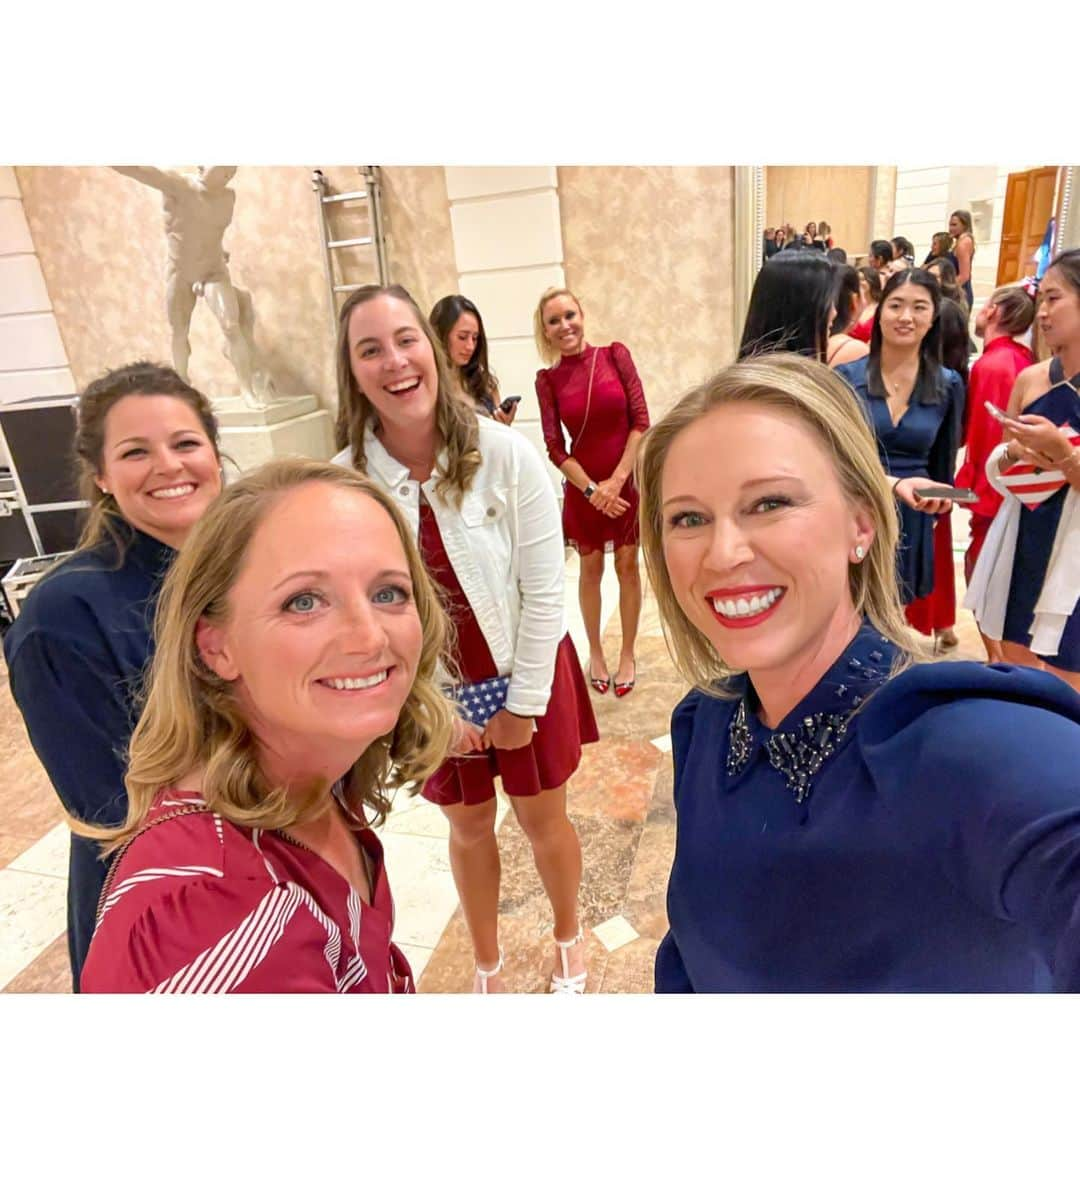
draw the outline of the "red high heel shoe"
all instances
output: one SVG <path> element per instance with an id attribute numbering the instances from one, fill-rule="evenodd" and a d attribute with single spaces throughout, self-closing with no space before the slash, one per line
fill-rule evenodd
<path id="1" fill-rule="evenodd" d="M 630 693 L 634 688 L 636 681 L 636 660 L 634 663 L 634 675 L 629 682 L 620 682 L 616 681 L 614 684 L 614 693 L 615 697 L 621 699 Z"/>
<path id="2" fill-rule="evenodd" d="M 593 691 L 600 695 L 605 695 L 611 687 L 612 683 L 611 677 L 601 678 L 597 678 L 591 675 L 591 670 L 592 666 L 590 660 L 589 669 L 589 680 Z"/>

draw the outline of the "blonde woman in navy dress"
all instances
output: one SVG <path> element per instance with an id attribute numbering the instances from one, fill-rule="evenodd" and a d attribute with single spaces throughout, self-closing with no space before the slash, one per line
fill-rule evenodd
<path id="1" fill-rule="evenodd" d="M 674 663 L 694 686 L 671 717 L 677 843 L 667 897 L 670 928 L 656 955 L 658 992 L 1080 991 L 1080 696 L 1054 677 L 1035 669 L 957 661 L 928 662 L 903 618 L 895 576 L 897 514 L 865 415 L 842 381 L 818 362 L 783 352 L 733 364 L 687 395 L 645 436 L 641 466 L 643 548 Z"/>
<path id="2" fill-rule="evenodd" d="M 1001 640 L 1006 660 L 1047 668 L 1080 692 L 1080 391 L 1080 249 L 1063 252 L 1042 276 L 1036 318 L 1052 359 L 1025 369 L 1016 380 L 1007 411 L 1016 420 L 1003 423 L 1003 441 L 987 458 L 986 474 L 993 487 L 1005 497 L 989 531 L 974 572 L 966 601 L 985 635 Z M 972 406 L 972 414 L 987 413 L 984 406 Z"/>

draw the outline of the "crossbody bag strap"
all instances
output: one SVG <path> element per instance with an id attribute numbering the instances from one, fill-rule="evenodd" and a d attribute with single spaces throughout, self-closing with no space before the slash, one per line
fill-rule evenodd
<path id="1" fill-rule="evenodd" d="M 112 888 L 113 882 L 121 860 L 138 837 L 155 827 L 170 820 L 211 810 L 204 803 L 183 806 L 166 813 L 147 823 L 129 838 L 114 854 L 100 893 L 96 913 L 96 923 L 100 922 L 107 897 Z"/>
<path id="2" fill-rule="evenodd" d="M 581 426 L 577 435 L 572 441 L 572 449 L 584 434 L 591 407 L 591 399 L 596 363 L 600 349 L 598 346 L 594 351 L 590 371 L 588 384 L 585 414 Z"/>

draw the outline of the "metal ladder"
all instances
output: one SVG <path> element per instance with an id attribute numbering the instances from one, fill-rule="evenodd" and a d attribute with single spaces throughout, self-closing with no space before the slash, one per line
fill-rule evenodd
<path id="1" fill-rule="evenodd" d="M 380 170 L 374 164 L 358 167 L 364 188 L 333 194 L 322 171 L 316 168 L 312 174 L 313 189 L 316 195 L 323 246 L 325 270 L 329 294 L 329 308 L 332 335 L 336 338 L 338 324 L 339 296 L 348 294 L 366 283 L 343 283 L 340 259 L 335 272 L 334 256 L 337 251 L 348 249 L 374 250 L 374 259 L 377 275 L 368 280 L 384 284 L 388 282 L 388 271 L 381 205 Z M 355 202 L 367 202 L 368 232 L 366 236 L 338 239 L 333 236 L 329 213 L 332 208 Z"/>

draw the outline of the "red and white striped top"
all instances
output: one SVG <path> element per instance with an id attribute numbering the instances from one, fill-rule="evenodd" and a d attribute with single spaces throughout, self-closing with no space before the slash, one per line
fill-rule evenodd
<path id="1" fill-rule="evenodd" d="M 1056 493 L 1066 482 L 1066 477 L 1060 470 L 1046 470 L 1040 469 L 1031 464 L 1021 463 L 1012 466 L 998 477 L 1000 482 L 1028 508 L 1033 509 Z M 1080 444 L 1080 435 L 1071 425 L 1066 424 L 1058 429 L 1074 448 Z"/>
<path id="2" fill-rule="evenodd" d="M 125 850 L 100 906 L 98 922 L 80 981 L 83 992 L 223 993 L 404 992 L 415 990 L 408 962 L 392 941 L 393 906 L 378 838 L 367 828 L 355 833 L 372 869 L 372 903 L 366 905 L 352 886 L 318 854 L 278 832 L 239 827 L 206 810 L 186 811 L 201 802 L 196 794 L 165 791 L 148 816 L 148 823 L 162 821 L 137 836 Z"/>

